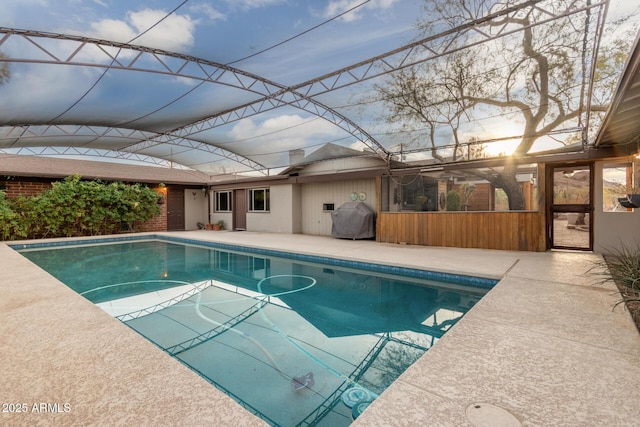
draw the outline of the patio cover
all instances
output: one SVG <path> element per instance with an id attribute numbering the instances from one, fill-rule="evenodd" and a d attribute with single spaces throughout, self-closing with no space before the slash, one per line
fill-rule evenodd
<path id="1" fill-rule="evenodd" d="M 523 29 L 505 18 L 528 17 L 531 28 L 540 29 L 554 21 L 570 27 L 577 22 L 590 21 L 580 42 L 586 55 L 575 60 L 576 77 L 586 89 L 592 76 L 587 59 L 593 58 L 608 2 L 532 0 L 509 2 L 478 2 L 473 18 L 464 17 L 420 26 L 430 19 L 424 9 L 435 3 L 423 0 L 283 2 L 279 1 L 198 2 L 163 0 L 132 2 L 83 2 L 80 9 L 75 2 L 29 2 L 10 0 L 0 5 L 0 153 L 46 156 L 98 157 L 197 170 L 209 175 L 247 174 L 272 176 L 289 166 L 289 151 L 304 150 L 307 155 L 328 142 L 371 153 L 387 161 L 407 154 L 407 144 L 414 144 L 413 159 L 431 159 L 432 148 L 423 142 L 431 131 L 444 131 L 448 124 L 434 130 L 387 119 L 387 106 L 376 91 L 396 72 L 421 70 L 424 65 L 480 44 L 489 50 L 497 41 L 518 43 Z M 468 110 L 459 127 L 475 131 L 468 138 L 488 137 L 479 131 L 491 128 L 491 139 L 514 136 L 507 126 L 494 125 L 495 120 L 508 121 L 508 114 Z M 447 136 L 437 142 L 442 155 L 451 155 Z M 9 75 L 1 72 L 8 65 Z"/>

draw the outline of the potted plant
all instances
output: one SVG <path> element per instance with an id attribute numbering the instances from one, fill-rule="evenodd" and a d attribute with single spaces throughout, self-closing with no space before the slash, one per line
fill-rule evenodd
<path id="1" fill-rule="evenodd" d="M 223 220 L 219 220 L 219 221 L 212 225 L 212 229 L 215 230 L 223 230 L 224 228 L 224 222 Z"/>
<path id="2" fill-rule="evenodd" d="M 640 207 L 640 188 L 634 186 L 630 189 L 628 194 L 627 195 L 628 200 L 634 205 L 637 207 Z"/>
<path id="3" fill-rule="evenodd" d="M 461 199 L 460 195 L 457 191 L 453 190 L 452 190 L 447 193 L 446 204 L 446 210 L 449 211 L 460 211 L 461 207 Z"/>
<path id="4" fill-rule="evenodd" d="M 461 207 L 463 211 L 468 211 L 471 204 L 475 190 L 475 185 L 471 184 L 463 184 L 459 190 L 460 199 L 461 203 Z"/>
<path id="5" fill-rule="evenodd" d="M 427 204 L 428 200 L 427 196 L 421 195 L 416 197 L 415 206 L 415 210 L 418 211 L 426 211 L 427 209 Z"/>
<path id="6" fill-rule="evenodd" d="M 618 198 L 619 203 L 624 207 L 633 209 L 640 208 L 640 188 L 634 186 L 634 187 L 630 189 L 626 196 L 628 197 Z"/>

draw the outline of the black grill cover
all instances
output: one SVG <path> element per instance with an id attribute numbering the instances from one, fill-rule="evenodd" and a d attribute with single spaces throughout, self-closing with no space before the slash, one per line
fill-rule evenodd
<path id="1" fill-rule="evenodd" d="M 361 239 L 371 238 L 375 237 L 375 211 L 363 202 L 354 201 L 356 202 L 348 202 L 342 205 L 331 213 L 332 223 L 332 236 L 340 238 Z"/>

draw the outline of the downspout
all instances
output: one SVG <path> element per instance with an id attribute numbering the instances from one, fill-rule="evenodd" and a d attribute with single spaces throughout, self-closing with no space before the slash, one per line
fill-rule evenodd
<path id="1" fill-rule="evenodd" d="M 211 214 L 212 216 L 211 203 L 211 189 L 210 185 L 206 184 L 207 202 L 207 223 L 210 224 L 212 223 L 212 219 Z"/>

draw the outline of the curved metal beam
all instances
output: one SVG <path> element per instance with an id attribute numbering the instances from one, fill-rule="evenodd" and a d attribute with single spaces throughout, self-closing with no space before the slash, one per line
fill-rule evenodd
<path id="1" fill-rule="evenodd" d="M 487 34 L 481 31 L 478 26 L 527 7 L 541 11 L 549 17 L 536 25 L 587 10 L 604 6 L 606 0 L 582 7 L 558 12 L 543 8 L 540 0 L 529 0 L 464 24 L 450 30 L 415 42 L 378 56 L 291 87 L 286 87 L 238 69 L 199 58 L 158 49 L 78 36 L 0 28 L 0 34 L 6 34 L 0 41 L 0 46 L 14 35 L 23 37 L 42 51 L 48 59 L 38 60 L 0 59 L 0 61 L 58 63 L 133 70 L 187 77 L 230 86 L 263 95 L 260 99 L 176 128 L 157 136 L 124 148 L 149 147 L 155 144 L 167 143 L 173 138 L 186 138 L 200 132 L 286 105 L 292 106 L 323 118 L 340 127 L 388 160 L 391 154 L 372 137 L 356 124 L 336 111 L 315 101 L 312 97 L 348 86 L 457 51 L 465 47 L 454 46 L 454 40 L 458 37 L 472 31 L 480 35 L 480 39 L 472 44 L 478 44 L 514 33 L 503 26 L 494 34 Z M 63 60 L 59 58 L 35 40 L 40 37 L 71 40 L 81 43 L 77 49 Z M 112 64 L 80 63 L 73 60 L 87 44 L 96 46 Z M 132 60 L 120 60 L 106 50 L 104 46 L 137 51 Z M 157 68 L 142 68 L 137 65 L 144 54 L 154 60 Z M 196 63 L 200 72 L 190 74 L 186 72 L 187 65 Z M 179 63 L 172 67 L 163 57 L 180 59 Z"/>
<path id="2" fill-rule="evenodd" d="M 385 160 L 391 154 L 361 127 L 340 113 L 307 96 L 299 93 L 292 89 L 259 76 L 222 64 L 192 56 L 154 48 L 81 36 L 0 27 L 0 34 L 5 34 L 0 40 L 0 47 L 15 37 L 21 38 L 34 46 L 44 54 L 42 58 L 0 58 L 0 62 L 51 64 L 79 66 L 147 72 L 188 78 L 225 85 L 260 95 L 266 100 L 272 100 L 274 107 L 290 105 L 325 119 L 344 130 L 373 150 L 384 154 Z M 39 39 L 53 39 L 77 42 L 78 46 L 72 53 L 64 56 L 39 43 Z M 210 119 L 204 119 L 173 129 L 163 134 L 186 138 L 191 134 L 204 130 L 202 126 L 208 126 Z M 97 47 L 105 63 L 81 61 L 77 59 L 88 45 Z M 132 58 L 121 58 L 110 53 L 108 48 L 115 48 L 135 52 Z"/>
<path id="3" fill-rule="evenodd" d="M 601 0 L 593 4 L 574 9 L 569 8 L 559 12 L 554 12 L 538 4 L 544 0 L 530 0 L 490 14 L 441 33 L 427 37 L 383 54 L 284 89 L 277 93 L 214 115 L 192 124 L 173 130 L 177 133 L 183 132 L 188 133 L 212 128 L 280 107 L 280 102 L 295 106 L 306 111 L 313 106 L 306 106 L 305 102 L 310 98 L 372 79 L 396 71 L 441 57 L 469 47 L 507 36 L 521 31 L 521 29 L 509 30 L 507 24 L 502 24 L 500 29 L 494 34 L 487 34 L 479 30 L 479 26 L 528 7 L 542 11 L 548 17 L 542 21 L 532 24 L 531 27 L 538 26 L 560 18 L 598 8 L 602 8 L 607 4 L 607 0 Z M 459 37 L 473 31 L 481 37 L 469 45 L 455 46 L 453 42 Z M 321 115 L 318 111 L 312 114 Z M 364 138 L 371 137 L 365 134 Z M 385 154 L 390 154 L 384 149 Z"/>
<path id="4" fill-rule="evenodd" d="M 21 147 L 23 148 L 11 149 L 10 152 L 5 149 L 0 149 L 0 153 L 13 154 L 43 156 L 85 156 L 116 159 L 134 161 L 158 166 L 169 167 L 172 163 L 176 163 L 165 159 L 161 159 L 156 157 L 116 151 L 77 147 Z"/>
<path id="5" fill-rule="evenodd" d="M 264 95 L 269 95 L 281 90 L 283 86 L 256 75 L 223 64 L 192 56 L 150 47 L 88 37 L 56 33 L 0 27 L 0 34 L 5 34 L 0 40 L 0 47 L 15 37 L 25 40 L 43 54 L 43 58 L 0 58 L 0 62 L 10 62 L 66 65 L 138 71 L 188 78 L 226 85 Z M 52 39 L 77 42 L 78 46 L 73 52 L 63 57 L 64 53 L 55 52 L 52 48 L 39 43 L 39 39 Z M 105 63 L 100 63 L 100 58 L 93 62 L 83 61 L 75 59 L 91 48 L 90 57 L 96 57 L 96 51 L 90 47 L 95 47 Z M 108 48 L 115 48 L 134 53 L 133 57 L 109 54 Z M 145 60 L 149 61 L 142 65 Z"/>
<path id="6" fill-rule="evenodd" d="M 104 150 L 110 152 L 120 153 L 117 158 L 124 158 L 122 153 L 127 153 L 135 160 L 135 156 L 148 156 L 139 152 L 159 144 L 150 141 L 153 140 L 161 143 L 208 153 L 233 161 L 249 168 L 266 174 L 267 167 L 261 164 L 234 152 L 212 145 L 179 137 L 163 135 L 158 133 L 133 129 L 83 125 L 29 125 L 25 126 L 0 126 L 0 147 L 5 149 L 12 148 L 18 141 L 32 139 L 40 139 L 53 136 L 54 132 L 56 137 L 87 137 L 97 139 L 101 137 L 109 137 L 132 142 L 124 148 L 121 147 L 117 150 Z M 89 152 L 93 148 L 81 147 L 68 147 L 64 150 L 76 150 Z M 1 141 L 13 141 L 8 145 L 3 145 Z M 28 149 L 28 147 L 20 147 L 15 150 Z M 176 163 L 171 158 L 165 160 Z M 74 156 L 82 153 L 72 152 Z M 99 155 L 94 152 L 87 155 Z M 55 151 L 55 147 L 47 146 Z"/>
<path id="7" fill-rule="evenodd" d="M 176 136 L 187 137 L 194 134 L 221 126 L 248 117 L 286 105 L 297 108 L 329 121 L 346 131 L 386 161 L 390 159 L 391 153 L 356 123 L 340 113 L 314 100 L 287 89 L 282 91 L 275 96 L 263 99 L 234 108 L 183 126 L 172 129 L 166 134 Z"/>

